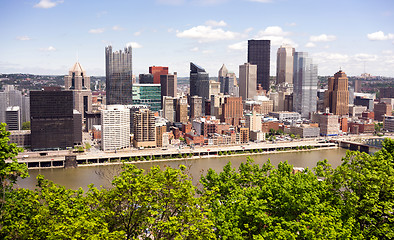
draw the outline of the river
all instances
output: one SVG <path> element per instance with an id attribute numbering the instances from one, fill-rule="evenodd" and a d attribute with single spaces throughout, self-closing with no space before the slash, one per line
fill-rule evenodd
<path id="1" fill-rule="evenodd" d="M 35 177 L 40 173 L 48 179 L 67 188 L 76 189 L 82 187 L 85 191 L 88 185 L 92 183 L 97 187 L 101 186 L 109 188 L 111 179 L 121 171 L 121 165 L 105 165 L 103 166 L 86 166 L 73 169 L 53 169 L 29 170 L 30 178 L 21 179 L 17 182 L 19 187 L 34 189 L 37 182 Z M 321 160 L 327 159 L 334 169 L 341 164 L 341 158 L 345 156 L 347 150 L 340 148 L 307 151 L 285 152 L 281 152 L 266 154 L 255 154 L 251 156 L 258 165 L 265 164 L 269 158 L 273 166 L 277 166 L 279 162 L 287 161 L 295 167 L 311 168 L 315 167 L 317 162 Z M 133 163 L 138 167 L 147 170 L 154 165 L 159 165 L 162 169 L 168 166 L 176 169 L 181 164 L 186 165 L 188 174 L 192 177 L 194 184 L 198 184 L 198 181 L 202 174 L 206 174 L 207 170 L 211 168 L 217 172 L 221 171 L 226 164 L 231 161 L 233 167 L 238 168 L 241 163 L 246 161 L 246 156 L 236 156 L 216 157 L 181 160 L 174 160 L 151 162 L 141 162 Z"/>

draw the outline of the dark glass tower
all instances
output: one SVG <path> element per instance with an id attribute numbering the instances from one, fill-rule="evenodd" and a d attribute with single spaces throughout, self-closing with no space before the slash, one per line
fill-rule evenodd
<path id="1" fill-rule="evenodd" d="M 204 91 L 209 91 L 209 74 L 205 72 L 205 69 L 193 63 L 190 63 L 190 96 L 196 96 L 194 95 L 200 96 L 202 97 L 206 95 Z"/>
<path id="2" fill-rule="evenodd" d="M 260 83 L 263 89 L 268 91 L 270 86 L 270 40 L 248 40 L 248 57 L 247 61 L 251 64 L 257 65 L 257 85 Z"/>
<path id="3" fill-rule="evenodd" d="M 124 49 L 124 52 L 120 51 L 112 52 L 112 46 L 108 46 L 105 48 L 106 58 L 106 93 L 107 105 L 119 104 L 124 105 L 132 104 L 132 50 L 131 46 Z"/>

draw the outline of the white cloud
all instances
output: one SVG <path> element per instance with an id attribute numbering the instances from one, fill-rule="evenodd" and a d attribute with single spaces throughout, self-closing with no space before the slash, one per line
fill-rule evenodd
<path id="1" fill-rule="evenodd" d="M 310 41 L 313 42 L 327 42 L 336 40 L 336 36 L 332 35 L 320 34 L 322 35 L 314 36 L 310 36 Z"/>
<path id="2" fill-rule="evenodd" d="M 354 56 L 355 60 L 360 61 L 376 61 L 378 57 L 377 56 L 377 55 L 366 54 L 364 53 L 359 53 Z"/>
<path id="3" fill-rule="evenodd" d="M 125 29 L 117 25 L 116 25 L 112 27 L 112 30 L 117 31 L 121 31 Z"/>
<path id="4" fill-rule="evenodd" d="M 218 22 L 218 21 L 213 20 L 209 20 L 205 22 L 206 25 L 214 27 L 222 27 L 227 26 L 227 23 L 222 20 Z"/>
<path id="5" fill-rule="evenodd" d="M 254 2 L 267 3 L 269 3 L 273 1 L 271 0 L 250 0 L 248 1 Z"/>
<path id="6" fill-rule="evenodd" d="M 394 53 L 392 50 L 385 50 L 381 52 L 384 54 L 389 54 L 389 55 Z"/>
<path id="7" fill-rule="evenodd" d="M 308 42 L 305 46 L 305 47 L 310 48 L 312 48 L 316 46 L 316 44 L 312 42 Z"/>
<path id="8" fill-rule="evenodd" d="M 383 31 L 378 31 L 373 33 L 367 34 L 368 39 L 371 40 L 376 41 L 383 40 L 394 39 L 394 34 L 390 33 L 389 32 L 386 36 Z"/>
<path id="9" fill-rule="evenodd" d="M 226 31 L 220 28 L 213 28 L 210 26 L 204 26 L 200 25 L 181 32 L 177 32 L 176 36 L 180 38 L 186 38 L 195 39 L 199 41 L 200 42 L 208 42 L 220 40 L 229 40 L 234 39 L 242 35 L 236 32 Z"/>
<path id="10" fill-rule="evenodd" d="M 46 48 L 41 48 L 40 51 L 49 52 L 57 51 L 55 50 L 57 49 L 52 46 L 50 46 Z"/>
<path id="11" fill-rule="evenodd" d="M 15 38 L 22 41 L 26 41 L 31 40 L 31 38 L 27 36 L 19 36 Z"/>
<path id="12" fill-rule="evenodd" d="M 140 36 L 142 32 L 140 31 L 135 32 L 133 35 L 136 36 Z"/>
<path id="13" fill-rule="evenodd" d="M 274 46 L 279 46 L 284 44 L 288 44 L 294 47 L 298 47 L 298 45 L 291 39 L 284 37 L 290 35 L 290 32 L 287 32 L 283 31 L 281 27 L 277 26 L 270 26 L 263 30 L 259 31 L 257 35 L 256 34 L 255 39 L 267 40 L 271 40 L 271 45 Z"/>
<path id="14" fill-rule="evenodd" d="M 195 52 L 199 51 L 199 48 L 197 47 L 193 47 L 195 48 L 190 49 L 190 51 Z"/>
<path id="15" fill-rule="evenodd" d="M 244 42 L 239 42 L 234 44 L 228 45 L 228 48 L 232 50 L 246 50 L 247 48 L 247 41 L 242 41 Z"/>
<path id="16" fill-rule="evenodd" d="M 56 2 L 49 0 L 41 0 L 41 1 L 33 6 L 36 8 L 42 8 L 46 9 L 54 7 L 58 4 L 61 3 L 63 3 L 63 0 L 56 1 Z"/>
<path id="17" fill-rule="evenodd" d="M 91 29 L 90 28 L 89 33 L 95 34 L 99 34 L 104 32 L 106 30 L 103 28 L 99 28 L 97 29 Z"/>
<path id="18" fill-rule="evenodd" d="M 323 52 L 320 52 L 312 54 L 312 58 L 317 61 L 315 62 L 318 63 L 333 63 L 335 64 L 339 62 L 340 63 L 344 63 L 349 61 L 350 59 L 350 58 L 347 54 L 335 53 Z"/>
<path id="19" fill-rule="evenodd" d="M 298 25 L 294 22 L 290 23 L 287 24 L 287 25 L 292 27 Z"/>
<path id="20" fill-rule="evenodd" d="M 127 47 L 130 46 L 135 49 L 140 48 L 142 48 L 142 45 L 138 44 L 140 43 L 134 42 L 130 42 L 126 44 Z"/>

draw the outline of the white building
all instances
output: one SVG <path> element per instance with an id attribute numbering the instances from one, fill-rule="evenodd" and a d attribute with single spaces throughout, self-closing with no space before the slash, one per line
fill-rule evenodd
<path id="1" fill-rule="evenodd" d="M 126 148 L 130 148 L 130 110 L 122 105 L 107 105 L 107 109 L 102 111 L 101 115 L 102 137 L 102 149 L 105 151 Z"/>
<path id="2" fill-rule="evenodd" d="M 256 95 L 256 91 L 257 85 L 256 87 L 257 81 L 257 65 L 255 65 L 248 63 L 243 64 L 245 65 L 240 65 L 239 68 L 239 96 L 241 96 L 243 101 L 244 100 L 251 99 Z"/>

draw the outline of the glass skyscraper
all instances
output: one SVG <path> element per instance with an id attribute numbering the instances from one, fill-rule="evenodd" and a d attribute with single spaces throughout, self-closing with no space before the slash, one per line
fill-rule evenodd
<path id="1" fill-rule="evenodd" d="M 270 40 L 248 40 L 248 57 L 247 62 L 254 65 L 257 65 L 257 82 L 256 87 L 259 83 L 264 90 L 268 91 L 270 87 Z"/>
<path id="2" fill-rule="evenodd" d="M 106 97 L 107 105 L 119 104 L 122 105 L 132 104 L 132 50 L 131 46 L 126 47 L 123 53 L 121 50 L 114 52 L 112 50 L 112 46 L 108 46 L 105 48 L 106 58 Z"/>
<path id="3" fill-rule="evenodd" d="M 293 82 L 294 86 L 293 93 L 293 110 L 301 114 L 301 117 L 309 118 L 309 112 L 315 112 L 317 107 L 317 100 L 318 70 L 317 65 L 312 63 L 312 59 L 308 57 L 308 53 L 304 52 L 294 52 L 294 62 L 293 66 L 294 70 L 293 75 Z"/>
<path id="4" fill-rule="evenodd" d="M 204 95 L 204 90 L 208 90 L 209 88 L 209 74 L 205 72 L 205 69 L 193 63 L 190 63 L 190 96 L 195 96 L 195 95 L 203 97 L 205 94 Z"/>

